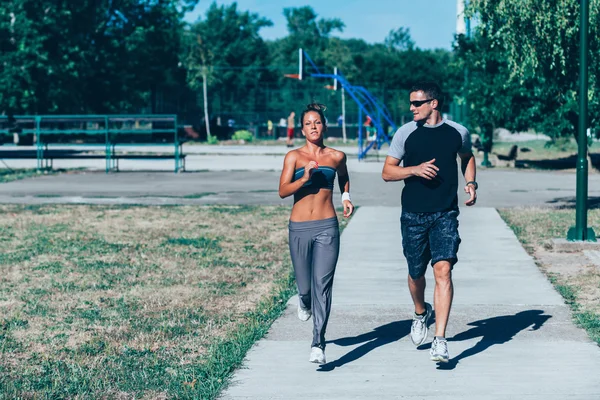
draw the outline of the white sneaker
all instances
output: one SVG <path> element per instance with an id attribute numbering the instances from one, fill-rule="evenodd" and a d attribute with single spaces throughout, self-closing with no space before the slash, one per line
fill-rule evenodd
<path id="1" fill-rule="evenodd" d="M 425 303 L 426 310 L 426 314 L 420 317 L 415 315 L 413 317 L 410 336 L 413 343 L 416 346 L 422 345 L 426 341 L 428 332 L 428 322 L 432 314 L 432 308 L 429 303 Z"/>
<path id="2" fill-rule="evenodd" d="M 435 336 L 431 346 L 430 353 L 430 357 L 432 361 L 444 363 L 449 363 L 449 355 L 447 341 L 446 339 L 439 339 Z"/>
<path id="3" fill-rule="evenodd" d="M 326 362 L 324 351 L 321 348 L 317 347 L 312 347 L 310 357 L 308 362 L 320 364 L 325 364 Z"/>
<path id="4" fill-rule="evenodd" d="M 311 310 L 309 310 L 302 308 L 300 304 L 298 304 L 297 314 L 299 319 L 302 321 L 306 321 L 310 319 L 312 315 L 312 314 Z"/>

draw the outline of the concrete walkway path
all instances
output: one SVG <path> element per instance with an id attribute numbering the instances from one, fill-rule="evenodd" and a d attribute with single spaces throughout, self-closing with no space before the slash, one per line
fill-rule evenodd
<path id="1" fill-rule="evenodd" d="M 309 362 L 312 321 L 303 323 L 297 319 L 295 311 L 297 298 L 291 300 L 285 313 L 272 327 L 267 337 L 252 348 L 243 367 L 236 372 L 231 385 L 222 395 L 222 399 L 446 399 L 530 399 L 599 399 L 600 387 L 600 348 L 589 339 L 583 330 L 573 325 L 569 309 L 493 208 L 461 208 L 460 229 L 463 242 L 454 272 L 455 298 L 447 334 L 451 359 L 449 364 L 441 367 L 429 360 L 429 347 L 433 326 L 426 344 L 417 349 L 409 339 L 412 305 L 406 282 L 407 268 L 402 253 L 399 225 L 400 208 L 367 206 L 360 208 L 342 235 L 341 253 L 335 278 L 333 307 L 327 335 L 327 364 L 320 367 Z M 427 301 L 432 301 L 433 279 L 429 269 L 428 278 Z"/>

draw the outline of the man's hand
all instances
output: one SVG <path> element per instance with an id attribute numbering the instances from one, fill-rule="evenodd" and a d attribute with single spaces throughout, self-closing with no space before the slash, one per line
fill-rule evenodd
<path id="1" fill-rule="evenodd" d="M 469 194 L 470 197 L 465 203 L 466 206 L 471 206 L 475 205 L 477 198 L 476 190 L 474 185 L 472 184 L 467 184 L 464 189 L 467 194 Z"/>
<path id="2" fill-rule="evenodd" d="M 437 175 L 439 168 L 433 164 L 435 162 L 435 158 L 431 160 L 423 163 L 413 168 L 413 175 L 429 180 L 434 179 Z"/>

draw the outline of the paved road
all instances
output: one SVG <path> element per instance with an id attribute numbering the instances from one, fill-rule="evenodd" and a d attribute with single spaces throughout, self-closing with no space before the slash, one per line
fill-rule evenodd
<path id="1" fill-rule="evenodd" d="M 249 170 L 191 172 L 178 174 L 166 172 L 124 172 L 108 175 L 102 172 L 71 173 L 54 176 L 43 176 L 0 185 L 0 203 L 80 203 L 118 204 L 125 203 L 155 204 L 290 204 L 291 199 L 280 200 L 278 193 L 279 170 Z M 553 172 L 498 170 L 489 169 L 478 172 L 480 185 L 478 205 L 489 207 L 509 207 L 525 205 L 555 206 L 560 205 L 573 205 L 575 193 L 575 175 L 571 173 Z M 380 177 L 381 163 L 362 164 L 359 168 L 350 168 L 353 200 L 358 205 L 398 206 L 403 183 L 384 183 Z M 600 175 L 589 175 L 589 192 L 591 205 L 600 203 Z M 460 198 L 464 199 L 464 194 L 460 192 Z"/>
<path id="2" fill-rule="evenodd" d="M 283 157 L 289 149 L 282 145 L 260 146 L 228 146 L 184 145 L 184 153 L 189 154 L 186 162 L 188 173 L 172 174 L 173 161 L 137 160 L 121 161 L 122 171 L 136 171 L 104 174 L 104 160 L 55 160 L 55 168 L 68 168 L 85 167 L 93 170 L 84 173 L 42 177 L 0 185 L 0 203 L 90 203 L 191 204 L 290 204 L 291 199 L 281 200 L 277 194 L 277 188 Z M 545 206 L 573 206 L 576 181 L 574 172 L 552 172 L 503 169 L 483 169 L 478 172 L 480 206 L 505 207 L 536 205 Z M 353 198 L 357 205 L 398 206 L 403 183 L 385 183 L 379 178 L 386 152 L 385 148 L 378 154 L 372 151 L 366 161 L 357 161 L 355 145 L 342 148 L 349 155 L 348 163 L 351 179 Z M 589 176 L 589 194 L 592 207 L 600 203 L 600 174 L 591 172 Z M 168 146 L 135 146 L 126 148 L 130 151 L 168 152 L 173 150 Z M 35 160 L 7 160 L 7 164 L 13 168 L 35 167 Z M 68 149 L 89 150 L 90 146 L 63 146 Z"/>
<path id="3" fill-rule="evenodd" d="M 232 385 L 221 397 L 228 400 L 251 399 L 451 399 L 495 400 L 518 399 L 541 400 L 596 399 L 600 390 L 600 348 L 589 340 L 585 332 L 572 324 L 568 308 L 493 208 L 463 208 L 460 219 L 463 244 L 459 253 L 460 260 L 454 271 L 455 299 L 447 334 L 451 359 L 448 365 L 439 367 L 428 358 L 429 341 L 417 350 L 408 337 L 412 305 L 406 283 L 407 267 L 401 253 L 398 208 L 362 207 L 343 232 L 340 257 L 334 284 L 332 313 L 328 329 L 326 355 L 329 362 L 321 368 L 309 362 L 312 322 L 302 323 L 295 315 L 296 297 L 291 300 L 285 313 L 272 327 L 268 335 L 251 350 L 243 367 L 236 372 Z M 432 273 L 428 270 L 427 300 L 432 300 Z"/>

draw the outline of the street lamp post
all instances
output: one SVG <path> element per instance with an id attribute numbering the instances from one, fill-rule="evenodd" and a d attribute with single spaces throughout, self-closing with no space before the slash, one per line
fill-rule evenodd
<path id="1" fill-rule="evenodd" d="M 589 4 L 588 0 L 580 0 L 580 63 L 579 86 L 579 109 L 578 132 L 578 155 L 576 176 L 577 180 L 576 195 L 576 225 L 570 228 L 567 235 L 567 239 L 571 241 L 596 241 L 595 234 L 592 228 L 587 227 L 588 170 L 587 155 L 587 142 L 588 108 L 588 33 L 589 11 Z"/>
<path id="2" fill-rule="evenodd" d="M 457 29 L 456 27 L 457 34 L 463 33 L 466 39 L 470 39 L 471 35 L 471 21 L 466 15 L 465 10 L 468 6 L 468 0 L 457 0 Z M 465 66 L 464 72 L 463 91 L 463 101 L 460 111 L 460 119 L 463 125 L 464 125 L 468 128 L 470 123 L 469 118 L 468 86 L 469 80 L 469 72 L 468 67 Z M 489 156 L 487 148 L 487 141 L 491 140 L 491 132 L 482 132 L 481 138 L 484 143 L 484 148 L 483 159 L 481 165 L 487 167 L 493 166 L 489 160 Z"/>

